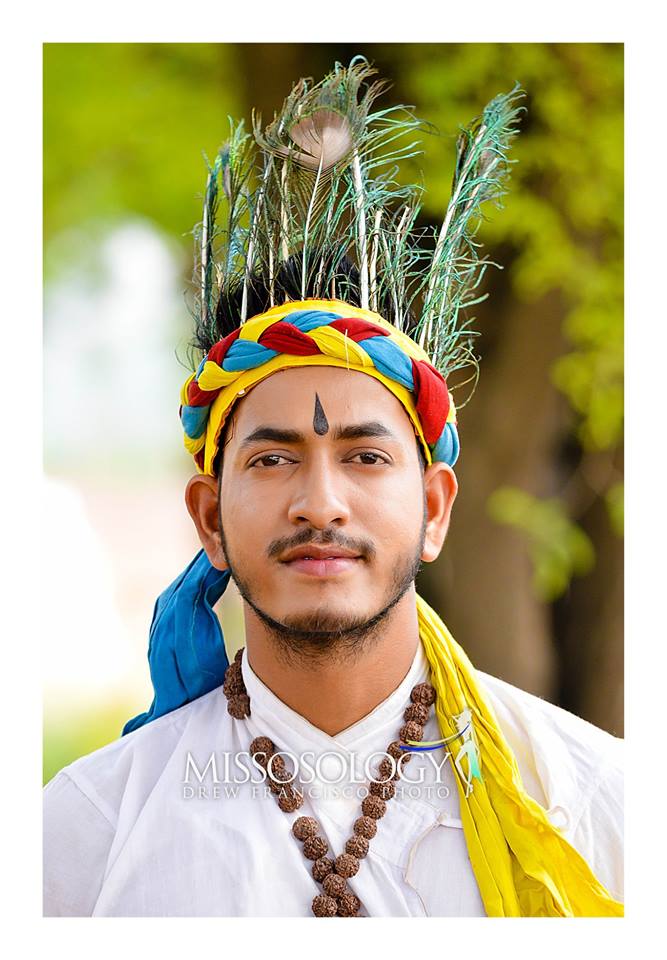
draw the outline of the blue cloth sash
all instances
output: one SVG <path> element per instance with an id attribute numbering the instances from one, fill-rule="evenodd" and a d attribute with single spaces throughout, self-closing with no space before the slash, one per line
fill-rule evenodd
<path id="1" fill-rule="evenodd" d="M 127 722 L 122 731 L 124 735 L 165 714 L 209 692 L 222 684 L 228 663 L 223 634 L 213 607 L 225 591 L 230 578 L 230 571 L 219 571 L 211 565 L 204 551 L 200 550 L 188 566 L 159 597 L 155 606 L 149 636 L 148 658 L 154 693 L 154 698 L 150 708 Z"/>

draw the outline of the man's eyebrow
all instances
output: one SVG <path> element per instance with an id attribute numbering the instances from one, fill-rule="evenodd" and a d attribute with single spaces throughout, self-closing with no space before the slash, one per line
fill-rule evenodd
<path id="1" fill-rule="evenodd" d="M 367 438 L 382 438 L 396 440 L 396 436 L 389 428 L 379 421 L 367 421 L 361 423 L 342 426 L 337 424 L 334 428 L 331 435 L 333 440 L 349 440 Z M 265 425 L 261 425 L 253 431 L 240 442 L 239 449 L 244 449 L 258 442 L 264 441 L 293 444 L 304 443 L 307 439 L 300 431 Z"/>
<path id="2" fill-rule="evenodd" d="M 363 438 L 367 437 L 372 438 L 383 438 L 396 440 L 397 438 L 389 428 L 379 421 L 367 421 L 362 423 L 343 426 L 338 425 L 333 428 L 333 440 L 349 440 Z"/>

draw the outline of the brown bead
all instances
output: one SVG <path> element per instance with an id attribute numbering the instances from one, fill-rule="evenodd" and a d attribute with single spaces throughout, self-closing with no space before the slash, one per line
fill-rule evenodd
<path id="1" fill-rule="evenodd" d="M 386 813 L 386 802 L 382 799 L 373 795 L 369 795 L 362 800 L 362 810 L 364 815 L 376 820 L 381 818 Z"/>
<path id="2" fill-rule="evenodd" d="M 420 703 L 427 707 L 433 704 L 436 699 L 436 692 L 433 686 L 428 683 L 420 683 L 413 688 L 410 696 L 413 703 Z"/>
<path id="3" fill-rule="evenodd" d="M 298 840 L 303 841 L 316 835 L 319 828 L 319 824 L 314 818 L 303 816 L 295 820 L 292 826 L 292 833 Z"/>
<path id="4" fill-rule="evenodd" d="M 368 816 L 362 816 L 355 821 L 353 830 L 356 834 L 367 839 L 371 839 L 377 834 L 377 824 L 375 820 Z"/>
<path id="5" fill-rule="evenodd" d="M 287 771 L 283 771 L 279 777 L 275 776 L 267 776 L 266 783 L 274 794 L 279 794 L 284 791 L 293 789 L 293 778 Z"/>
<path id="6" fill-rule="evenodd" d="M 375 780 L 383 782 L 397 778 L 397 764 L 392 759 L 385 757 L 380 763 L 378 767 L 378 771 Z"/>
<path id="7" fill-rule="evenodd" d="M 345 878 L 353 877 L 358 871 L 360 866 L 358 858 L 348 853 L 343 853 L 336 858 L 335 863 L 335 869 L 338 874 Z"/>
<path id="8" fill-rule="evenodd" d="M 386 800 L 392 799 L 395 795 L 395 785 L 392 781 L 384 782 L 371 781 L 369 785 L 369 791 L 371 795 L 379 797 Z"/>
<path id="9" fill-rule="evenodd" d="M 229 698 L 227 705 L 228 712 L 234 719 L 243 719 L 250 715 L 250 701 L 247 694 L 239 694 Z"/>
<path id="10" fill-rule="evenodd" d="M 274 782 L 279 785 L 283 785 L 291 783 L 294 778 L 291 772 L 287 770 L 284 761 L 281 757 L 273 756 L 267 766 L 267 774 L 268 780 Z"/>
<path id="11" fill-rule="evenodd" d="M 227 698 L 241 694 L 246 693 L 245 685 L 242 676 L 239 674 L 231 674 L 228 672 L 223 683 L 223 693 Z"/>
<path id="12" fill-rule="evenodd" d="M 356 917 L 361 906 L 361 902 L 359 898 L 352 893 L 346 893 L 338 900 L 338 914 L 342 917 Z"/>
<path id="13" fill-rule="evenodd" d="M 332 897 L 320 894 L 315 897 L 312 902 L 312 910 L 315 916 L 320 917 L 331 917 L 336 916 L 338 909 L 337 901 Z"/>
<path id="14" fill-rule="evenodd" d="M 345 894 L 348 890 L 345 878 L 338 874 L 332 872 L 325 877 L 323 881 L 323 889 L 328 896 L 337 898 Z"/>
<path id="15" fill-rule="evenodd" d="M 272 777 L 267 777 L 265 781 L 265 785 L 269 787 L 269 789 L 274 795 L 278 796 L 288 789 L 288 785 L 271 778 Z"/>
<path id="16" fill-rule="evenodd" d="M 422 725 L 427 722 L 429 715 L 429 711 L 428 707 L 421 703 L 411 703 L 404 712 L 404 719 L 407 721 L 414 721 Z"/>
<path id="17" fill-rule="evenodd" d="M 236 681 L 240 680 L 244 686 L 241 664 L 233 661 L 228 667 L 224 674 L 223 683 L 232 680 Z"/>
<path id="18" fill-rule="evenodd" d="M 283 791 L 292 787 L 292 780 L 291 776 L 287 775 L 279 777 L 269 775 L 266 779 L 266 783 L 274 794 L 279 794 Z"/>
<path id="19" fill-rule="evenodd" d="M 366 857 L 369 849 L 369 840 L 359 835 L 355 835 L 347 840 L 345 848 L 346 853 L 347 853 L 358 859 L 362 859 Z"/>
<path id="20" fill-rule="evenodd" d="M 388 747 L 386 751 L 389 755 L 393 757 L 401 767 L 412 759 L 412 753 L 402 748 L 401 747 L 399 741 L 393 741 Z"/>
<path id="21" fill-rule="evenodd" d="M 261 766 L 266 767 L 269 759 L 275 751 L 275 746 L 271 739 L 265 736 L 259 736 L 252 741 L 250 745 L 249 752 Z"/>
<path id="22" fill-rule="evenodd" d="M 303 852 L 306 858 L 315 861 L 323 857 L 327 853 L 329 848 L 327 841 L 322 837 L 318 835 L 309 837 L 304 841 Z"/>
<path id="23" fill-rule="evenodd" d="M 295 811 L 301 807 L 303 803 L 303 796 L 289 786 L 285 786 L 278 798 L 278 806 L 283 812 L 290 813 Z"/>
<path id="24" fill-rule="evenodd" d="M 419 724 L 413 721 L 409 721 L 399 730 L 399 735 L 404 742 L 413 741 L 419 742 L 423 739 L 424 733 L 423 727 Z"/>
<path id="25" fill-rule="evenodd" d="M 321 857 L 314 862 L 311 872 L 314 879 L 318 882 L 322 882 L 324 878 L 333 872 L 334 868 L 334 863 L 332 859 L 327 857 Z"/>

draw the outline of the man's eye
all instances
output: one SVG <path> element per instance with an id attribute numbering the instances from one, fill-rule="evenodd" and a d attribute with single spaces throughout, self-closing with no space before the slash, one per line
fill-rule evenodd
<path id="1" fill-rule="evenodd" d="M 282 455 L 273 454 L 271 455 L 265 455 L 252 462 L 250 465 L 251 467 L 260 466 L 275 466 L 279 465 L 276 461 L 284 461 L 287 463 L 292 462 Z"/>
<path id="2" fill-rule="evenodd" d="M 362 462 L 369 465 L 373 465 L 379 463 L 388 463 L 387 459 L 376 453 L 375 453 L 369 451 L 360 453 L 351 458 L 353 461 L 357 458 L 362 458 Z"/>

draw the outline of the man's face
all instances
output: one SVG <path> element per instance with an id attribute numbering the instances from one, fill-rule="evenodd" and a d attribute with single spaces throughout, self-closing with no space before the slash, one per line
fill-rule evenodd
<path id="1" fill-rule="evenodd" d="M 324 634 L 366 624 L 400 598 L 414 581 L 422 551 L 425 519 L 424 485 L 414 430 L 401 404 L 380 382 L 360 372 L 330 367 L 310 367 L 280 371 L 260 383 L 238 404 L 223 453 L 220 510 L 226 559 L 243 596 L 259 614 L 296 631 Z"/>

